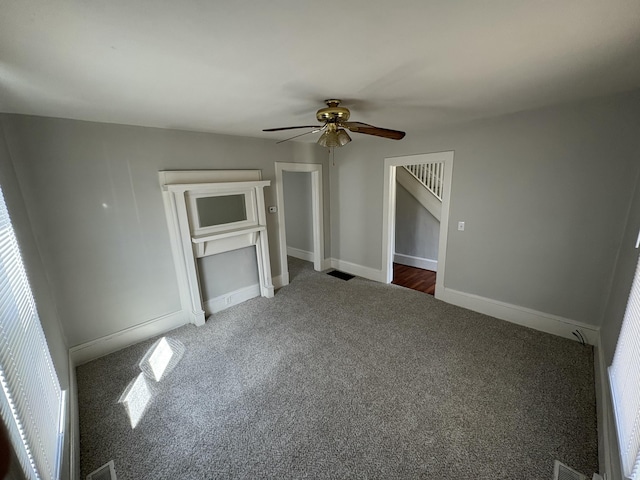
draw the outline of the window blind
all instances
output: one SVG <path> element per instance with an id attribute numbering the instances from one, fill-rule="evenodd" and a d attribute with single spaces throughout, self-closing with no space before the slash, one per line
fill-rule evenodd
<path id="1" fill-rule="evenodd" d="M 54 480 L 59 477 L 62 431 L 65 399 L 55 372 L 22 260 L 20 252 L 1 189 L 0 190 L 0 382 L 2 392 L 0 396 L 0 412 L 21 467 L 28 479 Z"/>
<path id="2" fill-rule="evenodd" d="M 626 477 L 632 480 L 640 480 L 640 261 L 639 261 L 633 282 L 631 291 L 612 363 L 609 373 L 623 472 Z"/>

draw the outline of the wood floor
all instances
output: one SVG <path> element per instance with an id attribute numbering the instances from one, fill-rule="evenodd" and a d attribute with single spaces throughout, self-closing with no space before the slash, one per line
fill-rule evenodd
<path id="1" fill-rule="evenodd" d="M 435 294 L 436 272 L 394 263 L 393 266 L 393 279 L 392 283 L 398 285 L 433 295 Z"/>

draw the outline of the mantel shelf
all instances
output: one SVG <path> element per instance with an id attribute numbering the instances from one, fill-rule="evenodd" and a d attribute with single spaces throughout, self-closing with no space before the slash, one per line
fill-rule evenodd
<path id="1" fill-rule="evenodd" d="M 213 233 L 191 237 L 194 244 L 198 244 L 232 237 L 240 235 L 243 235 L 266 230 L 266 226 L 262 225 L 258 225 L 250 227 L 232 230 L 228 230 L 223 232 L 217 233 Z"/>

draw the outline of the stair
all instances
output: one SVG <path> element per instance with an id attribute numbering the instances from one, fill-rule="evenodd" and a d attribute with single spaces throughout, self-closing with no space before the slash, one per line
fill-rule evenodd
<path id="1" fill-rule="evenodd" d="M 443 168 L 423 168 L 433 165 L 442 165 L 440 164 L 428 164 L 426 165 L 412 165 L 401 168 L 397 168 L 396 175 L 397 182 L 401 185 L 425 208 L 439 221 L 441 220 L 442 200 L 441 201 L 442 189 L 442 180 Z"/>

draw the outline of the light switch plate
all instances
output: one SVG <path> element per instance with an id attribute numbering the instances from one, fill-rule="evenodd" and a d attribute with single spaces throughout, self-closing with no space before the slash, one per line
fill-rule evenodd
<path id="1" fill-rule="evenodd" d="M 464 221 L 460 221 L 459 223 L 458 221 L 458 230 L 460 231 L 464 231 L 465 229 L 465 223 Z"/>

